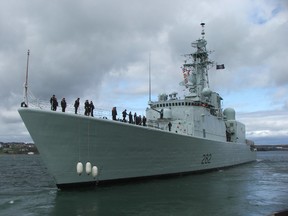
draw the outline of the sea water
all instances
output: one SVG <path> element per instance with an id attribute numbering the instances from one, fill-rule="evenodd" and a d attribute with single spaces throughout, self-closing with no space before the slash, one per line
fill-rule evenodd
<path id="1" fill-rule="evenodd" d="M 40 155 L 0 155 L 0 215 L 25 215 L 29 216 L 40 215 L 75 215 L 80 216 L 93 215 L 100 216 L 104 215 L 113 216 L 137 215 L 142 216 L 164 216 L 222 215 L 257 216 L 270 215 L 275 212 L 288 209 L 288 152 L 282 151 L 271 151 L 269 152 L 257 152 L 257 162 L 251 163 L 227 169 L 202 174 L 182 176 L 162 179 L 147 180 L 133 183 L 120 184 L 94 188 L 63 191 L 57 189 L 52 178 L 48 173 L 41 160 Z"/>

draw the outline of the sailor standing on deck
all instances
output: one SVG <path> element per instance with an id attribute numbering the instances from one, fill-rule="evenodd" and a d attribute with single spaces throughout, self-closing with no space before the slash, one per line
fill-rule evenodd
<path id="1" fill-rule="evenodd" d="M 93 112 L 95 107 L 94 106 L 93 102 L 91 100 L 89 107 L 90 105 L 90 113 L 93 118 L 94 116 Z"/>
<path id="2" fill-rule="evenodd" d="M 112 110 L 112 119 L 115 120 L 116 120 L 117 112 L 116 107 L 113 107 Z"/>
<path id="3" fill-rule="evenodd" d="M 58 106 L 58 102 L 56 96 L 55 99 L 53 102 L 53 110 L 56 111 Z"/>
<path id="4" fill-rule="evenodd" d="M 90 107 L 89 102 L 87 99 L 84 104 L 84 108 L 85 110 L 84 115 L 89 116 L 90 112 Z"/>
<path id="5" fill-rule="evenodd" d="M 58 104 L 57 100 L 54 94 L 50 99 L 51 109 L 52 111 L 56 111 Z"/>
<path id="6" fill-rule="evenodd" d="M 66 112 L 65 111 L 67 104 L 65 99 L 64 97 L 61 101 L 62 112 Z"/>
<path id="7" fill-rule="evenodd" d="M 132 117 L 133 117 L 131 111 L 129 113 L 129 123 L 131 124 L 133 122 Z"/>
<path id="8" fill-rule="evenodd" d="M 169 121 L 168 126 L 169 131 L 171 131 L 172 123 L 170 122 Z"/>
<path id="9" fill-rule="evenodd" d="M 126 109 L 122 112 L 123 120 L 123 122 L 126 122 L 126 118 L 127 114 Z"/>
<path id="10" fill-rule="evenodd" d="M 143 116 L 142 123 L 143 121 L 143 126 L 146 126 L 146 122 L 147 120 L 145 116 Z"/>
<path id="11" fill-rule="evenodd" d="M 50 100 L 51 108 L 52 111 L 56 111 L 57 110 L 58 102 L 56 97 L 54 96 L 56 95 L 53 95 Z"/>
<path id="12" fill-rule="evenodd" d="M 80 104 L 80 98 L 77 98 L 75 101 L 74 105 L 75 111 L 75 113 L 76 115 Z"/>
<path id="13" fill-rule="evenodd" d="M 134 124 L 138 124 L 136 123 L 137 117 L 137 115 L 135 111 L 134 116 Z"/>

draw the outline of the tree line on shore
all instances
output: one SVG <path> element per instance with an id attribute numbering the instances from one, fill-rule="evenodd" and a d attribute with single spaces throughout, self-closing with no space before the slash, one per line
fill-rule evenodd
<path id="1" fill-rule="evenodd" d="M 284 145 L 255 145 L 255 146 L 257 149 L 257 151 L 288 151 L 288 145 L 286 144 L 282 144 Z"/>
<path id="2" fill-rule="evenodd" d="M 34 144 L 34 143 L 15 142 L 9 142 L 3 143 L 5 142 L 0 142 L 0 154 L 37 154 L 39 153 L 37 148 Z"/>

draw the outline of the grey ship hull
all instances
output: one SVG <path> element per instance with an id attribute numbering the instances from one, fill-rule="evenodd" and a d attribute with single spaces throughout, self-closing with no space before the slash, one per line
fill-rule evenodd
<path id="1" fill-rule="evenodd" d="M 99 183 L 107 181 L 120 180 L 183 173 L 196 172 L 232 166 L 256 160 L 256 153 L 246 144 L 239 144 L 228 142 L 222 142 L 178 134 L 157 129 L 129 124 L 110 120 L 57 112 L 39 110 L 27 108 L 22 108 L 18 110 L 27 128 L 37 147 L 44 162 L 59 188 L 63 188 L 70 185 L 81 184 Z M 96 178 L 85 173 L 85 163 L 88 161 L 98 167 L 99 172 Z M 84 164 L 84 172 L 79 176 L 76 171 L 76 165 L 79 160 Z"/>

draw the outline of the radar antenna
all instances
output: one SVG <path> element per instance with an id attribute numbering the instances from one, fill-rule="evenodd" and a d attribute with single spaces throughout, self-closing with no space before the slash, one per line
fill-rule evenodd
<path id="1" fill-rule="evenodd" d="M 191 98 L 195 101 L 202 101 L 206 100 L 206 96 L 203 95 L 208 93 L 206 92 L 211 92 L 209 89 L 209 84 L 208 71 L 215 63 L 209 59 L 209 54 L 212 52 L 206 49 L 207 42 L 205 39 L 205 23 L 203 22 L 199 24 L 202 26 L 201 36 L 203 37 L 195 41 L 190 45 L 196 50 L 189 54 L 184 55 L 186 58 L 182 67 L 182 71 L 184 79 L 180 84 L 186 87 L 189 91 L 189 95 L 185 96 Z"/>
<path id="2" fill-rule="evenodd" d="M 204 39 L 205 33 L 205 23 L 202 22 L 200 25 L 202 26 L 202 30 L 201 35 L 202 35 L 202 39 Z"/>

